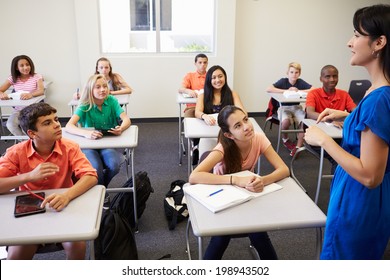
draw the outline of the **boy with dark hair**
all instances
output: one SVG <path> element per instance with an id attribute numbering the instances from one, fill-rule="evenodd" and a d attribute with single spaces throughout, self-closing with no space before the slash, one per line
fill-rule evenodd
<path id="1" fill-rule="evenodd" d="M 187 73 L 183 79 L 181 88 L 179 89 L 179 93 L 185 93 L 192 97 L 197 97 L 198 93 L 203 91 L 208 63 L 208 57 L 202 53 L 195 56 L 195 63 L 196 71 Z M 184 111 L 184 117 L 195 117 L 195 104 L 187 104 L 186 108 Z"/>
<path id="2" fill-rule="evenodd" d="M 191 97 L 195 98 L 204 91 L 204 86 L 207 70 L 208 62 L 208 58 L 205 54 L 201 53 L 195 56 L 195 63 L 196 71 L 187 73 L 183 79 L 181 88 L 179 88 L 179 93 L 187 94 Z M 199 155 L 198 145 L 199 143 L 199 138 L 194 138 L 196 139 L 192 139 L 193 143 L 193 152 L 192 150 L 193 158 L 193 165 L 196 165 L 198 163 Z M 186 104 L 186 107 L 184 111 L 184 117 L 188 117 L 193 118 L 195 117 L 195 110 L 196 104 Z"/>
<path id="3" fill-rule="evenodd" d="M 307 96 L 306 103 L 306 108 L 307 118 L 317 120 L 318 116 L 327 108 L 350 112 L 356 108 L 356 105 L 347 91 L 336 88 L 339 78 L 339 73 L 337 68 L 332 65 L 325 65 L 320 72 L 320 80 L 322 83 L 322 87 L 310 90 Z M 331 157 L 325 152 L 324 156 L 332 163 L 331 174 L 334 174 L 337 164 L 332 157 Z M 303 144 L 303 132 L 298 137 L 297 149 Z M 333 124 L 338 127 L 342 128 L 343 122 L 333 121 Z M 312 149 L 320 153 L 320 147 L 312 146 Z M 341 139 L 334 140 L 339 144 L 341 144 Z"/>
<path id="4" fill-rule="evenodd" d="M 57 211 L 61 211 L 75 198 L 83 194 L 97 183 L 97 176 L 96 171 L 91 165 L 76 143 L 67 139 L 62 139 L 62 130 L 56 114 L 57 110 L 46 103 L 41 102 L 26 107 L 21 110 L 19 118 L 20 126 L 30 139 L 17 144 L 7 149 L 6 154 L 0 158 L 0 193 L 5 193 L 13 189 L 26 190 L 36 190 L 68 188 L 66 192 L 59 194 L 50 194 L 42 203 L 42 207 L 48 206 Z M 39 244 L 32 244 L 28 245 L 9 246 L 7 259 L 32 259 L 38 248 Z M 78 242 L 66 242 L 62 243 L 68 259 L 85 259 L 86 241 Z M 72 180 L 72 174 L 79 180 L 75 184 Z"/>

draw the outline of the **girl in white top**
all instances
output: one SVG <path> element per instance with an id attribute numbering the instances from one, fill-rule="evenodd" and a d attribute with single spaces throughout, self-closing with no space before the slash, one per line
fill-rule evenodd
<path id="1" fill-rule="evenodd" d="M 20 99 L 25 100 L 33 98 L 44 94 L 44 89 L 43 78 L 40 74 L 36 74 L 34 65 L 32 59 L 25 55 L 19 55 L 14 58 L 11 63 L 11 74 L 8 78 L 0 87 L 0 99 L 5 100 L 10 99 L 10 96 L 4 92 L 12 86 L 13 86 L 15 92 L 20 92 Z M 22 108 L 18 107 L 14 107 L 15 110 L 8 119 L 7 123 L 7 127 L 10 132 L 14 135 L 19 136 L 24 134 L 19 125 L 19 112 Z"/>

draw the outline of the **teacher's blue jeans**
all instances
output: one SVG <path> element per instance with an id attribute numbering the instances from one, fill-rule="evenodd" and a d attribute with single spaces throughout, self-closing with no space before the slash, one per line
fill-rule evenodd
<path id="1" fill-rule="evenodd" d="M 98 183 L 107 187 L 114 176 L 119 173 L 121 164 L 123 160 L 123 156 L 115 149 L 82 149 L 83 153 L 84 153 L 91 164 L 97 171 L 98 179 Z"/>
<path id="2" fill-rule="evenodd" d="M 257 251 L 259 255 L 261 260 L 277 260 L 277 255 L 271 242 L 268 236 L 267 232 L 258 232 L 256 233 L 251 233 L 243 235 L 233 235 L 215 236 L 211 237 L 211 239 L 206 251 L 203 259 L 208 260 L 218 260 L 222 259 L 222 257 L 229 244 L 231 238 L 238 237 L 249 237 L 252 245 Z"/>

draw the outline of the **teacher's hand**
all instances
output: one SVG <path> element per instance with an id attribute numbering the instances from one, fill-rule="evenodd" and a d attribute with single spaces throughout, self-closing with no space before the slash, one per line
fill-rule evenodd
<path id="1" fill-rule="evenodd" d="M 319 128 L 315 126 L 311 126 L 307 128 L 304 137 L 304 139 L 308 144 L 316 146 L 322 146 L 326 139 L 327 138 L 329 137 L 324 131 Z"/>

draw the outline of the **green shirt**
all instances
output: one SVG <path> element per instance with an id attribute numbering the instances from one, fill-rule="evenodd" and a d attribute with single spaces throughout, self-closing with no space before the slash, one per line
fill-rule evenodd
<path id="1" fill-rule="evenodd" d="M 120 118 L 120 114 L 124 112 L 119 103 L 117 99 L 109 94 L 102 104 L 102 111 L 94 104 L 91 109 L 87 111 L 89 104 L 80 104 L 76 109 L 75 113 L 80 119 L 78 123 L 83 127 L 87 127 L 91 128 L 108 130 L 108 129 L 116 127 L 119 123 Z"/>

